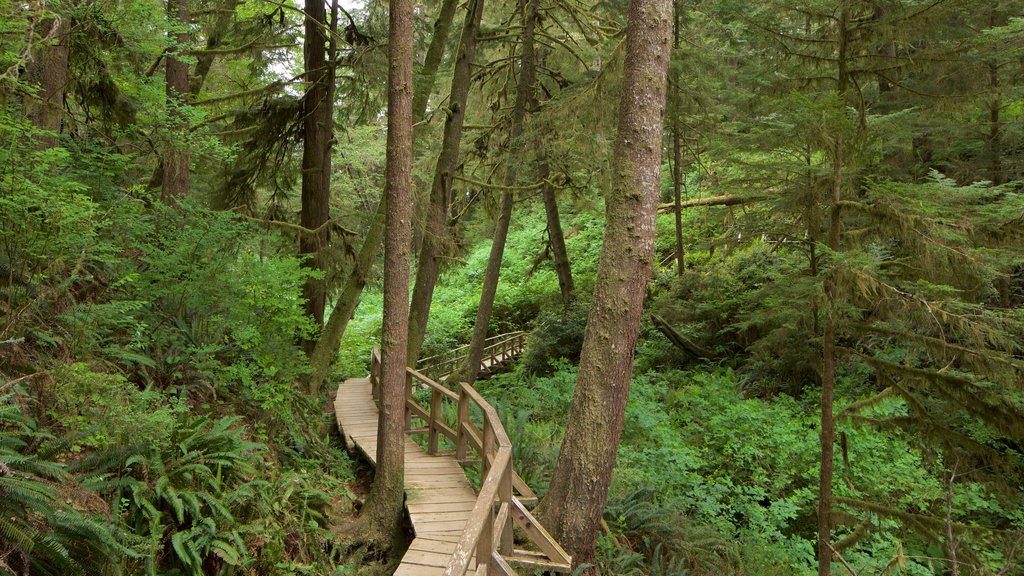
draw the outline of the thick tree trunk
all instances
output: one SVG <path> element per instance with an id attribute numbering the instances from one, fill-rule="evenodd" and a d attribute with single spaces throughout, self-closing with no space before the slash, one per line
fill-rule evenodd
<path id="1" fill-rule="evenodd" d="M 38 146 L 43 149 L 51 148 L 57 145 L 63 119 L 63 104 L 65 87 L 67 80 L 71 25 L 67 18 L 52 18 L 40 23 L 40 34 L 45 38 L 49 38 L 47 43 L 34 49 L 32 59 L 28 62 L 26 71 L 28 82 L 38 88 L 38 93 L 25 98 L 25 108 L 27 116 L 37 128 L 46 132 L 38 138 Z"/>
<path id="2" fill-rule="evenodd" d="M 457 167 L 461 137 L 471 79 L 471 65 L 475 58 L 476 40 L 484 7 L 484 0 L 469 0 L 458 52 L 456 58 L 441 149 L 436 165 L 431 191 L 423 240 L 418 260 L 418 264 L 409 317 L 408 361 L 411 365 L 417 362 L 425 333 L 433 293 L 440 271 L 440 260 L 443 256 L 445 241 L 447 208 L 451 198 L 451 190 L 454 173 Z"/>
<path id="3" fill-rule="evenodd" d="M 328 241 L 328 231 L 324 225 L 329 219 L 329 207 L 330 139 L 333 103 L 328 100 L 330 77 L 327 64 L 326 10 L 324 0 L 307 0 L 305 6 L 305 33 L 304 56 L 306 90 L 303 100 L 303 146 L 300 223 L 302 227 L 318 232 L 314 234 L 304 233 L 299 236 L 299 254 L 306 257 L 304 266 L 322 272 L 324 267 L 321 257 L 321 251 Z M 310 279 L 305 284 L 303 294 L 306 301 L 306 313 L 322 327 L 324 319 L 325 292 L 323 279 Z"/>
<path id="4" fill-rule="evenodd" d="M 563 305 L 568 306 L 573 299 L 574 285 L 570 263 L 568 256 L 554 187 L 545 181 L 542 188 L 542 194 L 545 211 L 547 232 Z M 540 160 L 539 174 L 542 179 L 547 180 L 550 176 L 550 168 L 546 158 L 542 156 Z"/>
<path id="5" fill-rule="evenodd" d="M 189 131 L 187 117 L 182 108 L 186 106 L 189 92 L 188 65 L 176 55 L 185 49 L 188 39 L 188 32 L 182 31 L 174 35 L 176 44 L 174 50 L 168 54 L 165 65 L 166 95 L 171 132 L 176 136 L 168 144 L 163 157 L 162 198 L 165 202 L 173 203 L 187 196 L 189 187 L 189 155 L 187 141 Z M 169 20 L 179 25 L 184 25 L 189 19 L 187 0 L 168 0 L 167 7 Z"/>
<path id="6" fill-rule="evenodd" d="M 500 273 L 502 260 L 513 209 L 513 195 L 509 189 L 502 193 L 501 212 L 495 227 L 488 262 L 486 267 L 474 329 L 467 354 L 467 363 L 464 374 L 468 383 L 473 384 L 478 375 L 485 345 Z M 533 99 L 536 63 L 534 45 L 534 25 L 538 6 L 535 0 L 519 0 L 522 21 L 520 71 L 509 134 L 509 155 L 506 162 L 505 187 L 514 187 L 518 176 L 518 167 L 523 161 L 523 146 L 520 140 L 522 134 L 527 105 Z"/>
<path id="7" fill-rule="evenodd" d="M 385 230 L 384 301 L 382 337 L 380 414 L 378 427 L 377 464 L 373 485 L 367 503 L 362 513 L 367 523 L 366 534 L 371 542 L 385 543 L 398 527 L 403 508 L 406 364 L 406 350 L 411 230 L 412 114 L 413 77 L 412 72 L 413 44 L 413 17 L 411 0 L 390 0 L 387 154 L 385 200 L 387 205 Z"/>
<path id="8" fill-rule="evenodd" d="M 630 0 L 623 82 L 610 185 L 605 195 L 606 226 L 593 298 L 584 338 L 579 373 L 558 462 L 548 492 L 541 505 L 541 519 L 572 556 L 575 564 L 591 562 L 611 479 L 629 393 L 635 346 L 639 331 L 644 294 L 652 271 L 656 215 L 660 183 L 663 120 L 672 15 L 671 0 Z"/>

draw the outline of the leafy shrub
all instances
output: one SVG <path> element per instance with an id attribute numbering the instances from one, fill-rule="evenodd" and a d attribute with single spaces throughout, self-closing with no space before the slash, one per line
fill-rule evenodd
<path id="1" fill-rule="evenodd" d="M 555 360 L 566 359 L 572 362 L 577 362 L 581 352 L 588 311 L 587 303 L 575 302 L 567 308 L 560 307 L 543 313 L 537 320 L 536 326 L 529 336 L 526 351 L 521 361 L 529 374 L 547 375 L 553 373 Z"/>

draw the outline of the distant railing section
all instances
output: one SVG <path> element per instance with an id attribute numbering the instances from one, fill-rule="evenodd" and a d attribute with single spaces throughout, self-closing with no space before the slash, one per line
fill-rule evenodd
<path id="1" fill-rule="evenodd" d="M 536 503 L 537 497 L 513 468 L 511 443 L 495 410 L 472 386 L 460 382 L 458 394 L 415 369 L 407 368 L 406 399 L 406 431 L 411 434 L 427 434 L 427 452 L 432 455 L 439 453 L 439 441 L 443 437 L 453 441 L 455 457 L 462 463 L 479 463 L 481 486 L 475 506 L 445 572 L 445 576 L 463 576 L 475 563 L 474 574 L 482 576 L 490 574 L 515 575 L 513 564 L 532 570 L 570 572 L 572 559 L 529 512 L 526 505 Z M 378 349 L 373 347 L 370 378 L 374 398 L 379 399 L 379 377 L 380 361 Z M 514 548 L 513 526 L 519 527 L 538 551 Z M 421 406 L 414 395 L 414 383 L 429 389 L 429 407 Z M 444 402 L 455 403 L 455 425 L 450 425 L 443 415 Z M 414 419 L 426 423 L 421 427 L 411 427 Z M 480 427 L 472 418 L 474 410 L 479 414 Z"/>
<path id="2" fill-rule="evenodd" d="M 522 331 L 518 331 L 492 336 L 486 340 L 480 366 L 482 372 L 497 364 L 501 363 L 521 355 L 525 349 L 527 333 Z M 416 369 L 425 374 L 429 374 L 437 380 L 443 380 L 465 367 L 469 352 L 469 345 L 463 345 L 441 354 L 424 358 L 417 362 Z"/>

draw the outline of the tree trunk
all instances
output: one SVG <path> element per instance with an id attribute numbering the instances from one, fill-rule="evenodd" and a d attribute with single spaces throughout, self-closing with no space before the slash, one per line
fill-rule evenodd
<path id="1" fill-rule="evenodd" d="M 382 198 L 352 270 L 310 357 L 312 372 L 308 385 L 311 394 L 316 395 L 326 378 L 348 324 L 357 306 L 363 289 L 369 281 L 373 265 L 376 260 L 384 231 L 386 210 L 386 202 Z M 420 75 L 420 83 L 414 85 L 415 91 L 413 109 L 414 139 L 416 130 L 415 126 L 423 117 L 426 101 L 433 89 L 438 65 L 443 56 L 445 45 L 453 14 L 445 15 L 446 5 L 451 4 L 452 14 L 456 4 L 451 0 L 447 0 L 435 26 L 435 36 L 431 41 L 425 65 Z M 417 108 L 415 97 L 422 89 L 428 95 L 422 99 L 423 108 Z M 441 25 L 446 18 L 447 24 Z"/>
<path id="2" fill-rule="evenodd" d="M 551 184 L 545 182 L 542 187 L 542 194 L 545 211 L 548 237 L 553 257 L 554 266 L 558 280 L 563 305 L 568 306 L 572 301 L 574 289 L 574 284 L 562 229 L 555 190 Z M 542 155 L 539 160 L 540 164 L 539 173 L 541 179 L 547 180 L 550 176 L 550 168 L 546 158 Z"/>
<path id="3" fill-rule="evenodd" d="M 173 141 L 168 142 L 163 159 L 162 198 L 165 202 L 174 203 L 188 195 L 189 187 L 189 156 L 187 140 L 189 131 L 187 116 L 182 108 L 187 105 L 189 87 L 187 63 L 177 57 L 177 54 L 184 50 L 189 38 L 186 31 L 179 31 L 174 37 L 176 46 L 168 54 L 165 65 L 166 93 L 170 130 L 174 135 Z M 189 20 L 187 0 L 168 0 L 167 5 L 169 21 L 183 27 Z"/>
<path id="4" fill-rule="evenodd" d="M 38 137 L 38 146 L 42 149 L 56 147 L 62 124 L 64 92 L 67 79 L 71 27 L 68 18 L 50 18 L 40 24 L 40 33 L 45 38 L 51 38 L 47 43 L 34 49 L 32 60 L 28 61 L 26 74 L 29 83 L 38 87 L 38 93 L 25 97 L 25 108 L 27 116 L 35 126 L 46 133 Z"/>
<path id="5" fill-rule="evenodd" d="M 304 56 L 306 90 L 303 100 L 303 146 L 300 223 L 302 227 L 318 231 L 314 234 L 304 233 L 299 236 L 299 255 L 306 257 L 303 266 L 321 272 L 325 269 L 321 258 L 321 251 L 328 241 L 328 231 L 324 225 L 329 220 L 329 208 L 330 138 L 333 102 L 328 101 L 328 87 L 330 79 L 327 63 L 326 11 L 323 0 L 307 0 L 305 4 L 305 33 Z M 323 326 L 325 302 L 324 280 L 311 278 L 306 281 L 303 292 L 306 303 L 306 312 L 319 326 Z"/>
<path id="6" fill-rule="evenodd" d="M 404 488 L 404 468 L 406 355 L 410 243 L 411 239 L 412 109 L 413 80 L 412 71 L 413 45 L 413 14 L 411 0 L 390 0 L 387 153 L 385 199 L 387 205 L 385 231 L 384 296 L 380 384 L 381 392 L 377 443 L 377 464 L 373 485 L 363 512 L 370 542 L 385 543 L 398 527 L 402 516 Z"/>
<path id="7" fill-rule="evenodd" d="M 467 354 L 467 363 L 464 374 L 468 383 L 473 384 L 478 375 L 484 350 L 496 292 L 499 280 L 502 260 L 513 209 L 513 196 L 511 190 L 506 189 L 502 195 L 500 215 L 496 224 L 483 282 L 474 329 Z M 522 23 L 520 71 L 509 134 L 509 155 L 506 162 L 505 187 L 515 187 L 518 175 L 518 167 L 523 161 L 523 146 L 521 140 L 527 105 L 533 98 L 535 75 L 534 25 L 538 7 L 536 0 L 518 0 Z"/>
<path id="8" fill-rule="evenodd" d="M 368 281 L 379 250 L 385 227 L 386 201 L 382 200 L 379 205 L 346 283 L 310 356 L 312 372 L 308 382 L 308 388 L 311 395 L 318 395 L 320 387 L 326 378 L 348 324 L 358 304 L 361 293 Z"/>
<path id="9" fill-rule="evenodd" d="M 685 252 L 683 242 L 683 228 L 681 198 L 682 181 L 680 139 L 678 119 L 673 117 L 672 136 L 673 158 L 672 175 L 673 179 L 674 199 L 675 237 L 677 268 L 677 275 L 682 276 L 685 270 Z"/>
<path id="10" fill-rule="evenodd" d="M 833 415 L 833 401 L 835 384 L 836 344 L 836 327 L 838 308 L 834 275 L 830 273 L 825 280 L 826 314 L 823 338 L 822 386 L 820 445 L 821 452 L 820 461 L 818 524 L 818 576 L 830 576 L 832 553 L 831 547 L 832 505 L 833 496 L 832 485 L 834 467 L 833 459 L 835 436 L 835 423 Z M 841 216 L 843 151 L 842 134 L 836 134 L 833 155 L 832 205 L 829 232 L 829 247 L 834 254 L 840 251 Z M 841 99 L 845 97 L 849 80 L 847 64 L 849 8 L 844 0 L 840 6 L 838 23 L 837 92 Z"/>
<path id="11" fill-rule="evenodd" d="M 677 275 L 682 276 L 685 270 L 685 255 L 682 233 L 683 229 L 681 199 L 682 178 L 681 159 L 681 139 L 679 121 L 679 100 L 681 96 L 678 79 L 673 94 L 673 100 L 676 105 L 672 107 L 672 147 L 673 155 L 672 170 L 674 201 L 675 235 L 677 268 Z M 679 48 L 680 42 L 680 24 L 681 8 L 678 2 L 673 2 L 673 48 Z"/>
<path id="12" fill-rule="evenodd" d="M 476 40 L 484 7 L 484 0 L 470 0 L 456 58 L 441 149 L 436 165 L 431 190 L 425 230 L 419 258 L 409 317 L 408 361 L 412 366 L 417 361 L 425 333 L 433 293 L 440 271 L 440 260 L 444 253 L 447 207 L 450 201 L 452 182 L 458 159 L 466 106 L 471 79 L 471 65 L 475 58 Z"/>
<path id="13" fill-rule="evenodd" d="M 992 94 L 992 99 L 989 103 L 989 133 L 987 137 L 989 160 L 989 179 L 993 184 L 998 185 L 1005 183 L 1006 179 L 1002 163 L 1002 139 L 1000 113 L 1002 104 L 1000 96 L 1000 82 L 999 65 L 997 61 L 991 61 L 987 64 L 989 79 L 989 88 Z M 1000 17 L 996 3 L 993 3 L 989 19 L 989 25 L 993 28 L 1005 24 L 1006 19 Z"/>
<path id="14" fill-rule="evenodd" d="M 425 56 L 424 63 L 417 77 L 417 81 L 414 86 L 413 111 L 414 134 L 420 131 L 414 126 L 424 119 L 429 97 L 433 90 L 438 69 L 443 57 L 452 22 L 458 4 L 457 0 L 443 0 L 437 19 L 434 25 L 433 34 Z"/>
<path id="15" fill-rule="evenodd" d="M 196 56 L 196 67 L 189 84 L 189 97 L 194 100 L 200 95 L 202 88 L 216 58 L 216 53 L 209 52 L 220 47 L 224 36 L 228 31 L 240 0 L 227 0 L 223 9 L 219 12 L 213 28 L 209 31 L 207 37 L 206 50 Z M 149 189 L 155 189 L 162 184 L 164 177 L 164 170 L 163 159 L 159 159 L 148 184 Z"/>
<path id="16" fill-rule="evenodd" d="M 548 493 L 541 504 L 540 518 L 571 555 L 576 565 L 594 560 L 596 539 L 611 479 L 629 393 L 635 346 L 639 331 L 644 294 L 651 274 L 660 179 L 663 121 L 672 14 L 671 0 L 630 0 L 622 91 L 610 183 L 605 195 L 606 225 L 593 299 L 584 336 L 579 373 L 561 449 Z"/>

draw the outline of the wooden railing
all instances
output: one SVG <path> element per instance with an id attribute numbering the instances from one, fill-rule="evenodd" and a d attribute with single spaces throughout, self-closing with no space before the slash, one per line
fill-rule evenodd
<path id="1" fill-rule="evenodd" d="M 445 576 L 461 576 L 467 573 L 475 561 L 475 576 L 492 574 L 515 575 L 512 565 L 519 565 L 531 570 L 570 572 L 571 558 L 530 513 L 526 505 L 536 503 L 537 496 L 513 469 L 512 444 L 494 408 L 470 385 L 460 382 L 458 394 L 413 368 L 407 368 L 406 403 L 406 429 L 409 434 L 427 433 L 427 453 L 439 454 L 439 441 L 443 437 L 453 441 L 455 457 L 462 463 L 479 463 L 481 486 L 475 506 L 445 572 Z M 374 398 L 379 398 L 379 354 L 375 346 L 372 352 L 370 377 Z M 516 549 L 513 538 L 513 526 L 518 526 L 538 550 Z M 421 406 L 414 395 L 414 382 L 429 390 L 429 408 Z M 453 427 L 444 419 L 444 402 L 456 403 L 456 414 Z M 424 421 L 425 427 L 411 427 L 414 420 Z M 480 426 L 473 420 L 474 410 L 479 413 Z"/>
<path id="2" fill-rule="evenodd" d="M 485 342 L 485 346 L 481 360 L 480 370 L 485 371 L 490 367 L 521 355 L 525 349 L 527 332 L 518 331 L 489 337 Z M 417 370 L 423 373 L 428 374 L 439 380 L 443 380 L 457 371 L 463 368 L 468 358 L 469 345 L 463 345 L 441 354 L 424 358 L 417 362 Z"/>

